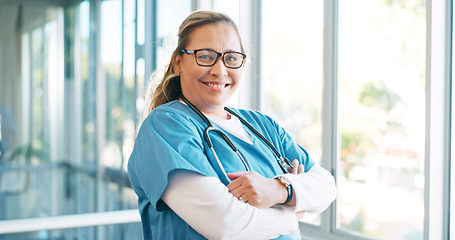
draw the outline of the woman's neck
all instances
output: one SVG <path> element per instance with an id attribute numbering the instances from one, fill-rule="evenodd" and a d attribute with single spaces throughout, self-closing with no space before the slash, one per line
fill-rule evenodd
<path id="1" fill-rule="evenodd" d="M 231 119 L 231 116 L 224 110 L 224 106 L 220 108 L 202 109 L 200 109 L 198 108 L 199 111 L 206 115 L 208 115 L 223 119 L 227 119 L 227 120 Z M 186 104 L 185 101 L 184 102 L 182 98 L 177 99 L 181 102 Z M 193 105 L 191 103 L 191 102 L 189 104 Z M 196 106 L 193 107 L 197 108 Z"/>
<path id="2" fill-rule="evenodd" d="M 208 115 L 223 119 L 225 119 L 229 120 L 231 118 L 230 114 L 227 113 L 224 109 L 224 107 L 222 110 L 216 111 L 200 111 L 202 112 L 206 115 Z"/>

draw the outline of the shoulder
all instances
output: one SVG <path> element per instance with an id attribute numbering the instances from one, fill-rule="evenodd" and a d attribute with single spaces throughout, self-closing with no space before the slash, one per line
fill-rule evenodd
<path id="1" fill-rule="evenodd" d="M 189 109 L 182 103 L 176 100 L 172 101 L 164 104 L 157 107 L 146 117 L 144 121 L 150 119 L 151 119 L 168 116 L 179 117 L 183 117 L 188 116 Z"/>
<path id="2" fill-rule="evenodd" d="M 203 133 L 204 127 L 192 113 L 190 109 L 185 105 L 177 101 L 172 101 L 155 108 L 143 121 L 139 129 L 134 143 L 133 152 L 130 159 L 133 159 L 137 156 L 141 157 L 146 156 L 152 156 L 155 154 L 162 155 L 166 153 L 170 156 L 174 154 L 179 154 L 185 150 L 191 148 L 200 150 L 203 149 Z"/>
<path id="3" fill-rule="evenodd" d="M 194 112 L 188 107 L 182 103 L 177 100 L 175 100 L 159 106 L 152 111 L 144 120 L 141 127 L 144 127 L 150 125 L 156 126 L 163 125 L 168 125 L 166 126 L 174 125 L 191 126 L 198 122 L 198 119 L 194 116 Z M 188 124 L 192 122 L 194 124 Z"/>
<path id="4" fill-rule="evenodd" d="M 147 142 L 153 139 L 160 142 L 163 139 L 177 138 L 193 136 L 195 137 L 201 135 L 204 128 L 204 122 L 198 118 L 190 108 L 178 101 L 172 101 L 156 108 L 145 118 L 140 127 L 137 136 L 135 145 L 143 141 Z"/>

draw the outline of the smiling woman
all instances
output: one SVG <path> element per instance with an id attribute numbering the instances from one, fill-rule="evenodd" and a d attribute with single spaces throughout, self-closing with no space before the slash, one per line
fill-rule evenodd
<path id="1" fill-rule="evenodd" d="M 244 109 L 224 108 L 227 102 L 240 86 L 246 56 L 236 25 L 227 15 L 208 11 L 196 11 L 189 15 L 183 22 L 179 30 L 179 41 L 163 79 L 158 86 L 137 136 L 134 148 L 129 161 L 128 170 L 131 182 L 138 197 L 145 239 L 163 238 L 170 239 L 269 239 L 273 238 L 288 239 L 299 239 L 298 222 L 305 212 L 316 213 L 325 210 L 335 198 L 336 194 L 334 179 L 330 173 L 311 160 L 306 150 L 294 142 L 287 132 L 269 117 L 258 112 Z M 282 160 L 293 158 L 293 162 Z"/>
<path id="2" fill-rule="evenodd" d="M 223 108 L 227 102 L 240 85 L 243 71 L 240 67 L 243 61 L 238 61 L 235 68 L 227 67 L 230 62 L 226 63 L 225 57 L 233 54 L 232 51 L 237 52 L 242 51 L 241 44 L 236 30 L 228 24 L 224 23 L 217 23 L 215 24 L 207 24 L 196 29 L 192 32 L 190 40 L 185 48 L 190 49 L 203 49 L 201 48 L 213 49 L 223 53 L 223 58 L 218 58 L 219 54 L 213 61 L 209 60 L 211 64 L 205 67 L 201 67 L 201 58 L 209 55 L 201 55 L 201 51 L 195 53 L 196 59 L 189 55 L 178 55 L 175 62 L 180 70 L 180 79 L 182 87 L 182 94 L 204 113 L 222 117 L 226 117 L 226 113 Z M 241 52 L 237 54 L 243 56 Z"/>

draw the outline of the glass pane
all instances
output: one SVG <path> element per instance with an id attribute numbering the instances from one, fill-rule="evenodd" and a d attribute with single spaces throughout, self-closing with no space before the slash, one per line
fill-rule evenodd
<path id="1" fill-rule="evenodd" d="M 425 125 L 425 107 L 425 1 L 346 0 L 339 2 L 339 54 L 338 67 L 339 89 L 339 125 L 341 137 L 341 159 L 339 163 L 338 184 L 338 227 L 380 239 L 423 239 L 424 199 L 424 173 Z"/>
<path id="2" fill-rule="evenodd" d="M 64 147 L 61 133 L 55 126 L 61 126 L 63 115 L 63 79 L 62 75 L 63 63 L 59 61 L 62 57 L 58 39 L 64 34 L 58 29 L 61 24 L 58 17 L 62 9 L 54 7 L 19 5 L 12 2 L 5 6 L 0 6 L 0 37 L 0 170 L 0 220 L 47 216 L 61 214 L 64 200 L 62 165 L 63 155 L 61 151 Z"/>
<path id="3" fill-rule="evenodd" d="M 122 96 L 125 100 L 121 102 L 121 106 L 123 114 L 123 118 L 121 119 L 122 125 L 119 129 L 123 131 L 122 142 L 119 142 L 122 148 L 123 160 L 124 158 L 122 169 L 127 172 L 127 161 L 132 151 L 132 139 L 134 139 L 135 133 L 136 105 L 136 91 L 135 91 L 137 83 L 136 78 L 136 66 L 135 68 L 136 60 L 136 35 L 135 12 L 135 1 L 125 1 L 124 4 L 125 9 L 124 10 L 123 39 L 123 77 Z"/>
<path id="4" fill-rule="evenodd" d="M 156 62 L 157 70 L 163 70 L 166 65 L 169 64 L 170 58 L 172 51 L 176 48 L 178 39 L 178 29 L 181 23 L 188 15 L 191 11 L 191 1 L 185 0 L 173 0 L 171 1 L 158 1 L 157 6 L 157 13 L 159 21 L 157 23 L 157 35 L 159 43 L 157 47 L 157 57 Z M 177 8 L 174 6 L 180 6 Z"/>
<path id="5" fill-rule="evenodd" d="M 82 123 L 82 139 L 80 140 L 81 148 L 81 160 L 76 162 L 75 164 L 88 167 L 95 168 L 96 156 L 96 133 L 95 129 L 96 123 L 96 98 L 96 88 L 95 81 L 91 80 L 93 77 L 94 68 L 90 64 L 91 57 L 90 50 L 91 50 L 90 43 L 90 6 L 88 1 L 83 1 L 78 8 L 78 14 L 75 20 L 79 34 L 75 36 L 74 43 L 79 46 L 79 49 L 75 49 L 75 60 L 79 65 L 75 70 L 76 77 L 75 81 L 81 85 L 81 92 L 76 94 L 80 98 L 76 97 L 81 103 L 81 113 L 76 112 L 75 115 L 81 114 L 80 119 Z"/>
<path id="6" fill-rule="evenodd" d="M 139 45 L 143 45 L 145 41 L 145 0 L 137 0 L 137 42 Z"/>
<path id="7" fill-rule="evenodd" d="M 290 133 L 294 140 L 308 150 L 310 157 L 318 163 L 321 158 L 321 135 L 322 123 L 321 118 L 323 75 L 322 69 L 323 25 L 323 1 L 302 1 L 298 0 L 288 1 L 284 4 L 279 1 L 266 0 L 262 2 L 262 49 L 260 55 L 261 59 L 262 111 L 276 120 Z M 304 217 L 304 221 L 315 224 L 320 224 L 320 216 L 308 214 Z"/>
<path id="8" fill-rule="evenodd" d="M 90 5 L 88 1 L 84 1 L 74 10 L 76 14 L 74 20 L 77 34 L 74 35 L 74 62 L 75 60 L 74 72 L 75 76 L 74 101 L 73 113 L 76 120 L 69 123 L 74 131 L 70 134 L 74 137 L 67 140 L 72 142 L 73 151 L 70 157 L 70 166 L 76 167 L 81 170 L 69 176 L 73 187 L 71 190 L 74 200 L 74 206 L 77 206 L 77 211 L 71 209 L 69 213 L 83 213 L 95 211 L 96 207 L 95 197 L 96 185 L 95 179 L 86 173 L 96 172 L 97 152 L 98 151 L 96 129 L 96 83 L 94 80 L 94 69 L 93 64 L 90 64 L 93 55 L 91 45 L 90 18 Z M 68 69 L 72 66 L 71 62 L 67 66 Z M 85 186 L 83 189 L 75 186 Z M 71 44 L 68 48 L 72 48 Z"/>
<path id="9" fill-rule="evenodd" d="M 239 13 L 240 15 L 239 6 L 239 0 L 228 0 L 230 1 L 222 0 L 213 0 L 212 2 L 213 6 L 213 10 L 227 14 L 238 26 L 239 24 Z"/>
<path id="10" fill-rule="evenodd" d="M 145 108 L 145 99 L 144 97 L 146 93 L 147 85 L 147 80 L 149 79 L 145 79 L 145 61 L 143 58 L 139 58 L 136 62 L 137 81 L 136 82 L 136 99 L 135 104 L 137 116 L 135 119 L 136 130 L 137 129 L 141 128 L 140 127 L 141 122 L 139 120 L 141 119 L 143 112 Z"/>
<path id="11" fill-rule="evenodd" d="M 122 120 L 125 113 L 123 108 L 124 93 L 123 95 L 122 58 L 122 0 L 110 0 L 101 2 L 101 22 L 100 26 L 101 52 L 100 51 L 102 68 L 101 78 L 96 79 L 98 88 L 103 88 L 104 91 L 97 93 L 99 100 L 97 103 L 100 107 L 105 109 L 98 117 L 100 122 L 104 120 L 104 124 L 98 125 L 100 131 L 104 132 L 103 141 L 101 148 L 101 165 L 112 168 L 118 168 L 122 166 L 123 158 L 121 145 L 123 132 Z"/>
<path id="12" fill-rule="evenodd" d="M 97 28 L 91 27 L 90 17 L 92 12 L 90 1 L 82 1 L 75 5 L 63 8 L 41 4 L 22 4 L 10 2 L 0 5 L 0 60 L 0 220 L 49 216 L 137 208 L 137 198 L 129 185 L 128 177 L 123 167 L 125 151 L 123 145 L 126 138 L 134 134 L 134 125 L 132 121 L 136 98 L 134 90 L 134 57 L 127 56 L 133 63 L 133 70 L 128 69 L 126 78 L 122 77 L 122 40 L 121 1 L 116 1 L 112 4 L 105 1 L 101 4 L 102 22 Z M 95 54 L 97 45 L 91 36 L 96 31 L 101 34 L 101 69 L 96 69 Z M 135 40 L 124 42 L 134 46 L 127 49 L 134 51 Z M 125 31 L 130 33 L 132 28 L 130 23 Z M 105 16 L 109 9 L 111 17 Z M 100 113 L 108 113 L 108 118 Z M 105 30 L 100 28 L 115 28 Z"/>

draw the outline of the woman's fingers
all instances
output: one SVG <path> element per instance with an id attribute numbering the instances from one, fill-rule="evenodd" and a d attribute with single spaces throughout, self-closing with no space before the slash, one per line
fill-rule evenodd
<path id="1" fill-rule="evenodd" d="M 241 201 L 246 202 L 253 206 L 260 208 L 265 208 L 270 207 L 278 203 L 278 197 L 277 193 L 283 186 L 274 179 L 264 177 L 256 172 L 250 172 L 247 174 L 242 174 L 227 185 L 230 193 Z"/>
<path id="2" fill-rule="evenodd" d="M 227 174 L 229 178 L 233 180 L 238 178 L 242 176 L 251 173 L 247 171 L 237 171 L 239 172 L 227 173 Z"/>
<path id="3" fill-rule="evenodd" d="M 299 221 L 303 218 L 305 212 L 303 211 L 299 211 L 301 212 L 296 212 L 296 216 Z"/>
<path id="4" fill-rule="evenodd" d="M 245 194 L 245 190 L 241 187 L 243 182 L 244 181 L 236 181 L 234 180 L 238 179 L 243 176 L 250 174 L 252 172 L 244 171 L 238 171 L 240 172 L 228 173 L 228 177 L 233 180 L 227 186 L 230 193 L 232 194 L 240 200 L 244 202 L 247 202 L 244 200 L 246 200 L 244 196 L 244 198 L 240 198 Z"/>
<path id="5" fill-rule="evenodd" d="M 255 172 L 240 171 L 238 172 L 228 173 L 228 177 L 233 180 L 227 186 L 230 193 L 241 201 L 247 202 L 251 205 L 259 207 L 259 208 L 272 206 L 272 205 L 276 204 L 276 191 L 271 190 L 270 183 L 273 183 L 277 180 L 270 181 L 271 179 L 266 178 Z M 295 174 L 299 174 L 304 173 L 305 169 L 304 165 L 300 163 L 297 159 L 292 161 L 293 168 L 288 169 L 289 173 Z"/>
<path id="6" fill-rule="evenodd" d="M 296 174 L 304 173 L 305 169 L 305 167 L 302 163 L 301 165 L 300 162 L 296 159 L 292 161 L 292 164 L 294 168 L 288 168 L 289 173 Z"/>
<path id="7" fill-rule="evenodd" d="M 294 159 L 291 164 L 292 164 L 293 168 L 288 167 L 290 168 L 288 168 L 288 172 L 294 174 L 298 174 L 298 170 L 299 162 L 297 159 Z"/>
<path id="8" fill-rule="evenodd" d="M 239 187 L 234 189 L 229 189 L 229 191 L 232 195 L 240 200 L 245 202 L 246 199 L 245 192 L 242 188 Z M 243 197 L 243 198 L 240 197 L 244 196 Z"/>

